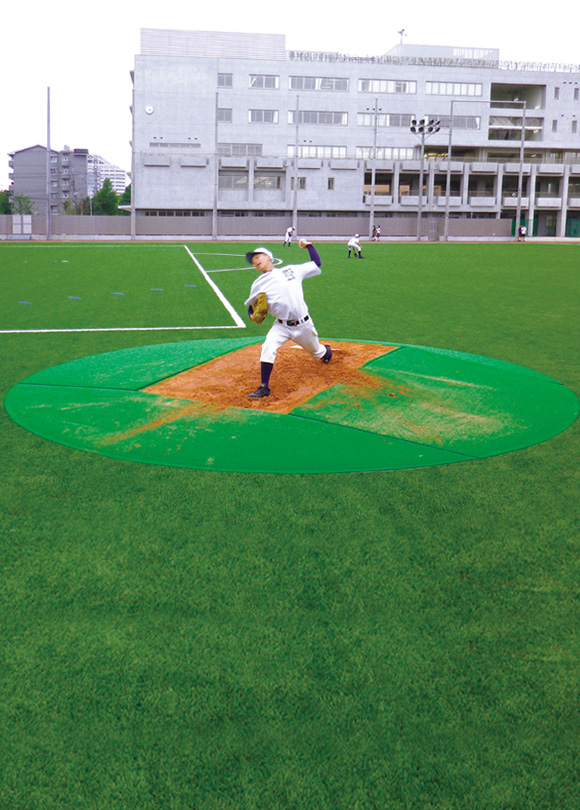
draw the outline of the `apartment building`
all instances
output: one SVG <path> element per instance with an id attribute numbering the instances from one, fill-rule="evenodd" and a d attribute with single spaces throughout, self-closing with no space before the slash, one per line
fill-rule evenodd
<path id="1" fill-rule="evenodd" d="M 133 191 L 137 215 L 230 217 L 239 220 L 239 233 L 251 232 L 243 222 L 249 218 L 281 218 L 280 231 L 299 217 L 317 217 L 320 233 L 341 233 L 340 218 L 360 222 L 360 234 L 380 223 L 383 232 L 396 232 L 423 217 L 426 230 L 441 238 L 450 219 L 522 220 L 530 233 L 549 236 L 580 236 L 580 66 L 505 63 L 496 49 L 400 45 L 384 55 L 363 58 L 336 53 L 286 50 L 284 35 L 143 29 L 133 74 Z M 420 127 L 425 118 L 432 126 Z"/>
<path id="2" fill-rule="evenodd" d="M 88 149 L 71 148 L 66 145 L 61 151 L 51 150 L 47 163 L 47 147 L 36 145 L 9 154 L 9 161 L 11 186 L 10 190 L 12 194 L 25 196 L 32 200 L 35 214 L 43 214 L 47 213 L 47 191 L 50 186 L 50 209 L 52 214 L 63 214 L 69 202 L 80 202 L 88 197 L 93 197 L 107 177 L 112 181 L 114 190 L 120 194 L 125 190 L 127 176 L 124 170 L 109 163 L 99 156 L 90 154 Z M 47 170 L 50 175 L 50 182 L 48 187 L 47 180 Z"/>

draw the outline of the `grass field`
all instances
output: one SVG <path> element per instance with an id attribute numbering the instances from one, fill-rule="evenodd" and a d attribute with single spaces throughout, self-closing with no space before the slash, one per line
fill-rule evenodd
<path id="1" fill-rule="evenodd" d="M 580 806 L 578 755 L 580 712 L 580 431 L 578 422 L 547 443 L 482 461 L 387 473 L 302 476 L 208 473 L 112 460 L 45 441 L 15 425 L 2 408 L 0 707 L 0 808 L 10 810 L 511 810 L 568 810 Z M 430 245 L 368 244 L 365 261 L 347 260 L 344 245 L 320 244 L 324 274 L 305 283 L 306 298 L 321 336 L 433 346 L 496 358 L 547 373 L 580 395 L 580 246 L 532 244 Z M 182 245 L 116 245 L 0 244 L 0 347 L 2 355 L 2 399 L 13 385 L 40 369 L 89 355 L 153 343 L 266 334 L 245 317 L 243 302 L 255 273 L 242 262 L 247 244 L 190 244 L 203 272 Z M 305 252 L 275 246 L 278 256 L 301 262 Z M 246 325 L 242 328 L 223 302 L 230 302 Z M 256 453 L 276 453 L 276 447 L 261 447 L 257 436 Z"/>

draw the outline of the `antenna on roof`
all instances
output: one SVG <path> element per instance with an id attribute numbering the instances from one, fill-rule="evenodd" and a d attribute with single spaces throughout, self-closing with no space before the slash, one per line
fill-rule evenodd
<path id="1" fill-rule="evenodd" d="M 403 42 L 403 37 L 407 35 L 404 28 L 397 32 L 400 36 L 400 44 L 404 43 Z"/>

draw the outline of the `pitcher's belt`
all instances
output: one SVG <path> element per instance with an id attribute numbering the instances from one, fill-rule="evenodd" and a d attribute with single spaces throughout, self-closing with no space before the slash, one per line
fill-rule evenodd
<path id="1" fill-rule="evenodd" d="M 309 314 L 303 318 L 298 320 L 289 320 L 277 319 L 279 323 L 289 327 L 294 327 L 303 324 L 309 320 Z"/>

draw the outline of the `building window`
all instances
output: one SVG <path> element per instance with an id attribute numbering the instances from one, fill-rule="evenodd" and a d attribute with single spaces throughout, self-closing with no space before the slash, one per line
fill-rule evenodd
<path id="1" fill-rule="evenodd" d="M 345 78 L 322 77 L 302 76 L 289 76 L 289 89 L 294 90 L 314 91 L 335 92 L 348 92 L 349 88 L 349 80 Z"/>
<path id="2" fill-rule="evenodd" d="M 334 191 L 335 189 L 335 178 L 333 177 L 329 177 L 328 179 L 328 183 L 327 185 L 328 191 Z"/>
<path id="3" fill-rule="evenodd" d="M 232 108 L 218 108 L 217 113 L 217 118 L 218 122 L 223 123 L 232 123 Z"/>
<path id="4" fill-rule="evenodd" d="M 432 95 L 459 96 L 481 96 L 483 91 L 483 85 L 480 83 L 454 82 L 426 82 L 426 93 Z"/>
<path id="5" fill-rule="evenodd" d="M 305 190 L 306 188 L 306 177 L 299 177 L 297 178 L 298 182 L 298 190 Z M 293 176 L 291 179 L 291 190 L 293 191 L 295 187 L 295 179 Z"/>
<path id="6" fill-rule="evenodd" d="M 348 123 L 348 114 L 343 112 L 317 111 L 298 110 L 298 117 L 295 110 L 290 110 L 288 114 L 288 124 L 295 124 L 297 116 L 299 124 L 321 125 L 340 126 L 346 126 Z"/>
<path id="7" fill-rule="evenodd" d="M 246 190 L 248 186 L 248 175 L 240 172 L 220 172 L 219 177 L 218 186 L 220 190 Z"/>
<path id="8" fill-rule="evenodd" d="M 249 78 L 249 88 L 272 89 L 279 89 L 279 76 L 275 75 L 252 74 Z"/>
<path id="9" fill-rule="evenodd" d="M 575 101 L 578 101 L 580 98 L 580 89 L 578 88 L 574 88 L 574 94 L 573 96 Z"/>
<path id="10" fill-rule="evenodd" d="M 280 175 L 266 174 L 255 174 L 254 179 L 254 188 L 259 190 L 272 191 L 282 190 L 282 178 Z"/>
<path id="11" fill-rule="evenodd" d="M 218 87 L 223 88 L 231 88 L 233 85 L 233 73 L 218 73 Z"/>
<path id="12" fill-rule="evenodd" d="M 400 114 L 380 114 L 376 115 L 372 112 L 368 113 L 357 113 L 357 126 L 375 127 L 375 117 L 376 119 L 376 126 L 381 127 L 400 127 L 409 128 L 414 115 Z"/>
<path id="13" fill-rule="evenodd" d="M 481 118 L 478 116 L 460 116 L 453 115 L 453 129 L 462 130 L 479 130 L 481 125 Z M 450 128 L 451 118 L 449 115 L 433 115 L 432 117 L 440 121 L 440 128 Z"/>
<path id="14" fill-rule="evenodd" d="M 270 124 L 278 124 L 278 110 L 270 110 L 250 109 L 248 112 L 248 117 L 249 123 Z"/>
<path id="15" fill-rule="evenodd" d="M 358 88 L 359 92 L 368 93 L 384 93 L 407 94 L 415 94 L 417 85 L 416 81 L 392 80 L 359 79 L 358 84 Z"/>
<path id="16" fill-rule="evenodd" d="M 559 100 L 560 96 L 560 89 L 559 87 L 555 87 L 554 90 L 554 98 L 555 100 Z"/>
<path id="17" fill-rule="evenodd" d="M 346 146 L 308 145 L 298 145 L 298 158 L 329 159 L 344 159 L 347 155 L 347 151 Z M 287 156 L 292 159 L 296 153 L 295 145 L 288 145 L 287 150 Z"/>
<path id="18" fill-rule="evenodd" d="M 558 126 L 558 121 L 556 120 L 552 120 L 552 132 L 555 133 L 557 132 Z"/>
<path id="19" fill-rule="evenodd" d="M 376 160 L 409 160 L 413 159 L 414 151 L 413 147 L 377 147 L 376 152 Z M 356 148 L 355 155 L 357 159 L 373 159 L 373 146 L 360 146 Z"/>
<path id="20" fill-rule="evenodd" d="M 218 155 L 224 157 L 253 157 L 262 155 L 262 144 L 242 143 L 218 143 Z"/>
<path id="21" fill-rule="evenodd" d="M 571 128 L 572 134 L 576 134 L 578 130 L 577 129 L 577 120 L 574 120 L 573 119 Z"/>

